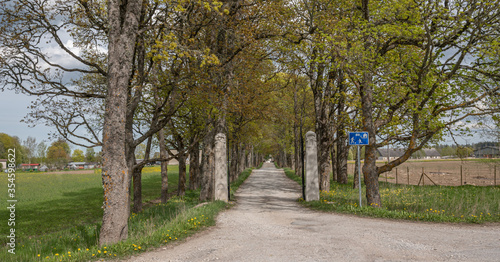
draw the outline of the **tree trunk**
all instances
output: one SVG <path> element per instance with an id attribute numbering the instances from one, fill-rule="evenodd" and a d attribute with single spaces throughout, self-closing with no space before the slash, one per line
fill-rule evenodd
<path id="1" fill-rule="evenodd" d="M 179 196 L 184 196 L 185 194 L 186 180 L 186 156 L 184 150 L 181 150 L 178 155 L 179 169 L 178 189 L 177 194 Z"/>
<path id="2" fill-rule="evenodd" d="M 142 172 L 143 166 L 137 167 L 136 168 L 137 163 L 135 159 L 135 154 L 133 154 L 134 159 L 133 160 L 134 165 L 132 177 L 133 177 L 133 197 L 134 201 L 133 204 L 133 211 L 134 213 L 138 213 L 142 211 Z M 151 149 L 152 142 L 152 138 L 151 136 L 148 140 L 145 155 L 143 161 L 148 161 Z"/>
<path id="3" fill-rule="evenodd" d="M 213 199 L 213 193 L 214 171 L 215 167 L 214 162 L 214 132 L 213 130 L 209 132 L 208 131 L 204 139 L 203 144 L 202 166 L 200 174 L 201 174 L 200 181 L 200 185 L 201 189 L 200 194 L 200 201 L 209 201 Z"/>
<path id="4" fill-rule="evenodd" d="M 167 203 L 168 197 L 168 161 L 162 161 L 161 164 L 161 203 Z M 165 142 L 165 130 L 161 129 L 158 133 L 159 146 L 160 150 L 160 158 L 167 158 L 168 154 Z"/>
<path id="5" fill-rule="evenodd" d="M 161 203 L 167 203 L 168 197 L 168 161 L 161 161 Z M 160 150 L 160 158 L 167 158 L 168 154 L 165 142 L 165 130 L 161 129 L 158 133 L 159 146 Z"/>
<path id="6" fill-rule="evenodd" d="M 142 211 L 142 186 L 141 181 L 142 177 L 141 172 L 142 172 L 142 168 L 135 168 L 133 172 L 133 211 L 134 213 L 138 213 Z"/>
<path id="7" fill-rule="evenodd" d="M 199 143 L 197 142 L 191 147 L 189 155 L 190 155 L 190 159 L 189 164 L 190 162 L 189 173 L 189 189 L 191 190 L 195 190 L 198 188 L 199 182 L 199 171 L 200 167 L 199 160 L 200 162 L 199 153 Z"/>
<path id="8" fill-rule="evenodd" d="M 318 147 L 317 145 L 318 151 L 318 164 L 319 182 L 320 191 L 330 191 L 330 172 L 331 174 L 330 155 L 331 150 L 330 143 L 330 138 L 326 129 L 330 128 L 320 125 L 318 129 Z"/>
<path id="9" fill-rule="evenodd" d="M 245 165 L 245 169 L 248 168 L 252 167 L 251 166 L 251 149 L 249 146 L 249 151 L 247 152 Z"/>
<path id="10" fill-rule="evenodd" d="M 347 162 L 349 147 L 347 143 L 348 141 L 347 137 L 343 129 L 343 125 L 341 125 L 337 131 L 337 166 L 336 165 L 337 171 L 337 182 L 341 184 L 347 184 L 348 181 Z"/>
<path id="11" fill-rule="evenodd" d="M 338 74 L 338 79 L 337 84 L 340 97 L 338 101 L 338 114 L 337 120 L 339 124 L 337 128 L 337 181 L 342 184 L 347 184 L 348 180 L 347 163 L 348 153 L 349 149 L 348 140 L 345 123 L 347 117 L 345 111 L 345 100 L 346 86 L 344 83 L 344 74 L 342 69 L 337 70 Z"/>
<path id="12" fill-rule="evenodd" d="M 244 170 L 245 168 L 244 164 L 245 162 L 245 147 L 242 143 L 239 149 L 239 158 L 240 160 L 238 164 L 238 172 L 239 173 L 235 174 L 236 179 Z"/>
<path id="13" fill-rule="evenodd" d="M 102 179 L 104 192 L 103 213 L 103 220 L 100 232 L 99 244 L 104 245 L 116 243 L 128 237 L 128 220 L 130 213 L 130 172 L 126 157 L 128 149 L 126 145 L 126 128 L 125 124 L 127 116 L 128 90 L 138 29 L 138 24 L 140 13 L 136 10 L 141 10 L 142 0 L 130 0 L 125 3 L 115 0 L 109 0 L 108 5 L 108 64 L 107 91 L 105 105 L 103 136 L 103 158 Z"/>
<path id="14" fill-rule="evenodd" d="M 369 136 L 369 145 L 365 147 L 365 161 L 363 167 L 363 172 L 366 190 L 367 205 L 374 207 L 381 207 L 381 200 L 379 191 L 378 174 L 376 163 L 376 131 L 372 116 L 373 109 L 372 105 L 373 99 L 373 93 L 371 75 L 368 73 L 364 73 L 363 78 L 363 83 L 360 90 L 363 121 L 364 130 L 368 132 Z"/>
<path id="15" fill-rule="evenodd" d="M 328 74 L 328 79 L 326 82 L 324 75 L 326 68 L 324 63 L 320 63 L 315 65 L 311 65 L 311 70 L 316 71 L 310 75 L 316 75 L 316 78 L 310 79 L 314 97 L 315 119 L 315 123 L 317 138 L 317 143 L 319 183 L 320 191 L 330 191 L 330 177 L 331 167 L 330 160 L 332 136 L 332 125 L 333 125 L 331 117 L 332 109 L 332 89 L 330 81 L 333 80 L 332 74 Z M 312 58 L 315 59 L 317 55 L 317 49 L 313 53 Z"/>
<path id="16" fill-rule="evenodd" d="M 332 168 L 332 181 L 337 181 L 337 175 L 338 177 L 337 170 L 337 158 L 336 145 L 335 143 L 331 150 Z"/>
<path id="17" fill-rule="evenodd" d="M 295 81 L 294 90 L 294 123 L 293 127 L 294 143 L 294 160 L 295 158 L 294 169 L 296 174 L 299 175 L 301 174 L 302 162 L 300 153 L 301 148 L 300 141 L 301 143 L 300 132 L 300 128 L 299 124 L 296 123 L 299 122 L 300 115 L 299 117 L 299 106 L 297 94 L 298 93 L 297 84 Z M 300 118 L 300 126 L 302 121 Z"/>
<path id="18" fill-rule="evenodd" d="M 237 176 L 237 168 L 238 162 L 237 164 L 238 154 L 238 148 L 237 143 L 233 142 L 232 145 L 231 155 L 230 166 L 230 175 L 231 173 L 230 179 L 232 183 L 234 181 L 236 176 Z"/>
<path id="19" fill-rule="evenodd" d="M 376 165 L 376 129 L 373 117 L 373 97 L 372 80 L 373 76 L 369 69 L 365 69 L 360 87 L 361 106 L 363 121 L 362 123 L 365 131 L 367 131 L 369 135 L 369 145 L 365 147 L 365 161 L 363 167 L 363 172 L 366 189 L 367 204 L 372 207 L 381 208 L 381 200 L 379 191 L 378 172 Z M 369 0 L 362 0 L 362 5 L 361 10 L 363 14 L 363 19 L 368 23 L 370 18 L 369 11 Z M 364 48 L 366 52 L 368 52 L 372 44 L 371 40 L 366 36 L 364 36 Z"/>

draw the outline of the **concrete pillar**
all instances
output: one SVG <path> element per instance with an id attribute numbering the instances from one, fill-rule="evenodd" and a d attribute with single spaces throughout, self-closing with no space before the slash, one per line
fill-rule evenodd
<path id="1" fill-rule="evenodd" d="M 306 164 L 305 162 L 306 168 L 306 186 L 305 193 L 306 201 L 312 201 L 319 200 L 319 180 L 317 158 L 317 144 L 316 135 L 313 131 L 306 132 Z"/>
<path id="2" fill-rule="evenodd" d="M 227 169 L 226 142 L 226 137 L 224 133 L 220 133 L 215 136 L 215 190 L 214 195 L 215 193 L 214 199 L 223 201 L 228 202 L 228 188 L 227 173 Z"/>

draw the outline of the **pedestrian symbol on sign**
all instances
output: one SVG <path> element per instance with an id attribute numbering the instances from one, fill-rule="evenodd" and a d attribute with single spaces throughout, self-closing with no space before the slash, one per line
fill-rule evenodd
<path id="1" fill-rule="evenodd" d="M 368 145 L 369 143 L 369 137 L 367 132 L 349 132 L 349 145 Z"/>

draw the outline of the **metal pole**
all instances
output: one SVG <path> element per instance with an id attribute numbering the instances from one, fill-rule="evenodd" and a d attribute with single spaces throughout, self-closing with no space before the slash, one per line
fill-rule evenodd
<path id="1" fill-rule="evenodd" d="M 462 164 L 460 167 L 460 177 L 461 175 L 460 181 L 460 185 L 463 185 L 463 175 Z"/>
<path id="2" fill-rule="evenodd" d="M 358 180 L 359 198 L 359 206 L 362 207 L 362 196 L 361 192 L 362 188 L 361 181 L 361 174 L 360 157 L 360 146 L 357 147 L 358 161 Z"/>
<path id="3" fill-rule="evenodd" d="M 302 130 L 302 125 L 301 123 L 300 130 L 300 137 L 301 151 L 302 169 L 302 196 L 303 200 L 307 200 L 305 198 L 305 167 L 304 150 L 304 144 Z"/>
<path id="4" fill-rule="evenodd" d="M 408 166 L 407 168 L 407 182 L 408 186 L 410 183 L 409 180 L 410 182 L 409 168 Z"/>

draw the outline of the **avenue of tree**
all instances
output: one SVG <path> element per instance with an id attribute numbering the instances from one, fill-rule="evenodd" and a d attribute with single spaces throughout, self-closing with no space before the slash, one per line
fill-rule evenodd
<path id="1" fill-rule="evenodd" d="M 271 153 L 280 166 L 291 166 L 299 173 L 303 169 L 300 159 L 301 135 L 310 130 L 316 131 L 318 141 L 318 168 L 320 176 L 320 190 L 329 191 L 331 178 L 339 183 L 347 183 L 348 131 L 366 130 L 371 138 L 364 154 L 363 174 L 368 204 L 375 208 L 382 206 L 378 185 L 378 176 L 405 162 L 412 154 L 454 132 L 467 132 L 472 122 L 479 124 L 498 123 L 499 102 L 500 1 L 409 1 L 369 1 L 294 0 L 290 1 L 217 0 L 72 0 L 66 1 L 17 0 L 0 3 L 0 80 L 2 89 L 9 88 L 38 97 L 25 121 L 32 124 L 42 123 L 56 127 L 58 136 L 74 144 L 90 148 L 102 146 L 104 210 L 100 239 L 102 245 L 126 239 L 131 200 L 135 211 L 142 210 L 141 187 L 141 170 L 147 163 L 162 161 L 162 201 L 167 202 L 167 161 L 176 158 L 179 162 L 179 196 L 186 189 L 201 189 L 200 200 L 211 200 L 213 195 L 214 151 L 215 133 L 225 133 L 229 141 L 230 177 L 233 181 L 246 166 L 254 166 Z M 381 166 L 376 166 L 376 149 L 388 145 L 405 149 L 404 155 Z M 185 185 L 186 164 L 190 164 L 189 185 Z M 140 150 L 144 161 L 137 162 L 135 153 Z"/>

